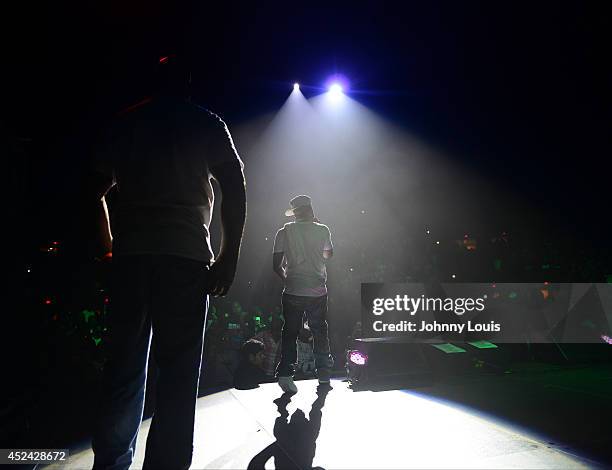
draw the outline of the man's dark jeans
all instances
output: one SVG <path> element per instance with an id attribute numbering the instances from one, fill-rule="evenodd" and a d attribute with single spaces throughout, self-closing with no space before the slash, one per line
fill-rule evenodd
<path id="1" fill-rule="evenodd" d="M 95 455 L 94 469 L 127 469 L 132 462 L 143 412 L 148 356 L 152 330 L 155 337 L 153 352 L 159 371 L 156 393 L 156 406 L 147 441 L 144 469 L 188 469 L 192 460 L 194 421 L 208 300 L 206 292 L 207 268 L 204 263 L 180 257 L 161 255 L 131 255 L 113 258 L 112 272 L 111 309 L 109 313 L 109 359 L 105 367 L 100 406 L 92 443 Z"/>
<path id="2" fill-rule="evenodd" d="M 295 364 L 297 360 L 297 347 L 296 342 L 299 332 L 303 325 L 303 316 L 305 315 L 313 335 L 315 363 L 317 369 L 330 369 L 333 365 L 333 360 L 331 356 L 328 334 L 327 313 L 327 295 L 316 297 L 299 296 L 283 294 L 282 299 L 282 310 L 284 321 L 282 332 L 281 359 L 276 372 L 276 376 L 293 376 L 295 372 Z"/>

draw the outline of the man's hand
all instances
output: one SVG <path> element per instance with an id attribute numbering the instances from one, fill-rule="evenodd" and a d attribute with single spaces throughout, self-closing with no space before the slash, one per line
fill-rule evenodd
<path id="1" fill-rule="evenodd" d="M 226 295 L 232 284 L 236 273 L 236 262 L 222 258 L 218 258 L 211 267 L 208 274 L 209 278 L 207 289 L 208 293 L 214 297 L 222 297 Z"/>

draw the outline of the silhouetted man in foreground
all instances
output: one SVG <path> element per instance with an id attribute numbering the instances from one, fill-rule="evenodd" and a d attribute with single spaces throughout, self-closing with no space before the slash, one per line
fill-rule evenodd
<path id="1" fill-rule="evenodd" d="M 159 369 L 156 393 L 156 408 L 147 441 L 144 469 L 188 469 L 192 459 L 194 422 L 208 295 L 223 296 L 233 283 L 246 214 L 243 167 L 225 123 L 216 115 L 184 99 L 185 69 L 173 63 L 173 57 L 161 59 L 157 93 L 118 115 L 97 157 L 96 200 L 103 240 L 109 250 L 111 239 L 103 196 L 116 184 L 116 192 L 111 214 L 112 239 L 112 293 L 109 317 L 109 359 L 105 369 L 101 403 L 93 437 L 94 469 L 127 469 L 132 462 L 142 417 L 151 330 L 155 338 L 152 351 Z M 221 208 L 222 238 L 220 252 L 215 260 L 210 245 L 209 227 L 214 197 L 211 178 L 217 181 L 223 196 Z"/>
<path id="2" fill-rule="evenodd" d="M 273 269 L 285 283 L 282 299 L 282 309 L 284 324 L 282 332 L 281 357 L 276 373 L 280 387 L 286 392 L 298 392 L 293 379 L 297 357 L 297 347 L 296 342 L 298 334 L 303 325 L 303 316 L 305 315 L 313 335 L 315 362 L 319 383 L 329 383 L 331 369 L 333 362 L 331 355 L 328 335 L 327 312 L 326 261 L 333 256 L 333 248 L 329 228 L 316 220 L 309 196 L 301 195 L 290 200 L 291 208 L 286 211 L 285 215 L 295 217 L 295 221 L 286 224 L 277 232 L 273 252 Z"/>

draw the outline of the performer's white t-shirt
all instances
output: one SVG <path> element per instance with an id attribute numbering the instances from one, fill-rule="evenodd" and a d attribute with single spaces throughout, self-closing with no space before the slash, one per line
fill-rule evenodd
<path id="1" fill-rule="evenodd" d="M 328 294 L 326 285 L 327 275 L 323 251 L 333 250 L 330 231 L 326 225 L 314 222 L 291 222 L 286 224 L 277 232 L 274 244 L 274 253 L 283 253 L 286 264 L 287 277 L 285 281 L 284 293 L 299 296 L 318 297 Z"/>

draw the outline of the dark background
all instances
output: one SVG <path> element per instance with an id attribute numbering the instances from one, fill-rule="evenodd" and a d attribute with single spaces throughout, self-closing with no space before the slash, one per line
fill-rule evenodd
<path id="1" fill-rule="evenodd" d="M 610 147 L 610 65 L 609 56 L 610 14 L 594 3 L 552 2 L 497 4 L 486 2 L 341 2 L 305 4 L 229 5 L 221 10 L 204 5 L 187 5 L 181 8 L 149 3 L 86 3 L 25 8 L 16 14 L 8 37 L 4 60 L 9 79 L 3 88 L 7 134 L 32 155 L 27 164 L 12 161 L 21 180 L 17 188 L 28 212 L 25 233 L 64 231 L 73 218 L 72 203 L 87 156 L 89 139 L 102 118 L 144 97 L 153 59 L 168 51 L 184 51 L 193 59 L 194 98 L 222 115 L 231 125 L 280 108 L 293 81 L 320 87 L 330 74 L 338 70 L 350 78 L 353 98 L 451 154 L 465 168 L 474 169 L 495 184 L 504 185 L 529 198 L 533 208 L 549 218 L 562 221 L 572 234 L 599 243 L 608 237 L 602 223 L 607 220 L 605 163 Z"/>

